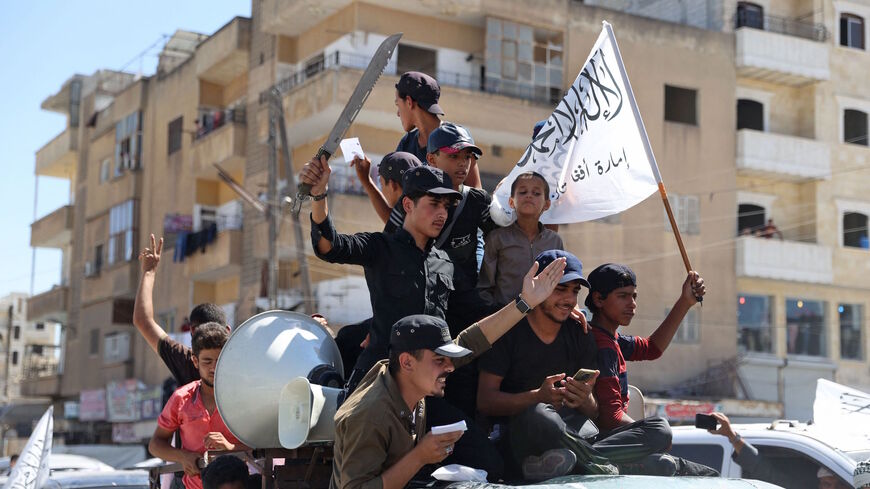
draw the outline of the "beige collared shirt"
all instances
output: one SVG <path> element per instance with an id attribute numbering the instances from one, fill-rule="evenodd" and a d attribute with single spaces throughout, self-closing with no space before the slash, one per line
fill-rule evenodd
<path id="1" fill-rule="evenodd" d="M 564 246 L 560 235 L 538 223 L 538 233 L 531 242 L 515 221 L 508 226 L 491 231 L 486 238 L 484 256 L 477 286 L 483 298 L 501 306 L 513 301 L 522 290 L 523 280 L 537 255 L 544 251 L 555 249 L 563 250 Z"/>
<path id="2" fill-rule="evenodd" d="M 335 435 L 333 473 L 330 484 L 331 489 L 383 489 L 381 474 L 413 449 L 417 441 L 425 435 L 425 402 L 421 399 L 411 411 L 406 403 L 393 376 L 389 373 L 388 360 L 381 360 L 367 373 L 351 396 L 341 405 L 335 416 Z M 456 368 L 466 364 L 491 347 L 476 323 L 458 335 L 454 342 L 473 351 L 472 355 L 453 360 Z"/>

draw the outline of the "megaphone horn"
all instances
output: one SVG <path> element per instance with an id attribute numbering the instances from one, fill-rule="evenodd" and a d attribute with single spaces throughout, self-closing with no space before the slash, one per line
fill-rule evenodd
<path id="1" fill-rule="evenodd" d="M 278 433 L 281 446 L 288 449 L 295 449 L 307 443 L 318 442 L 325 442 L 334 440 L 334 416 L 337 409 L 337 398 L 342 389 L 327 387 L 310 383 L 308 379 L 301 377 L 296 377 L 286 384 L 280 394 L 279 406 Z"/>

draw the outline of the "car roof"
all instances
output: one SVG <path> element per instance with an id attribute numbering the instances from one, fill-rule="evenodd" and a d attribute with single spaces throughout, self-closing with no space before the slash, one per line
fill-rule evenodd
<path id="1" fill-rule="evenodd" d="M 149 484 L 148 472 L 143 470 L 119 470 L 103 471 L 82 470 L 78 471 L 65 471 L 53 473 L 43 487 L 47 488 L 78 489 L 108 487 L 119 488 L 147 488 Z"/>
<path id="2" fill-rule="evenodd" d="M 508 489 L 524 487 L 531 489 L 643 489 L 649 488 L 703 489 L 775 489 L 779 486 L 757 480 L 702 477 L 673 477 L 630 475 L 573 475 L 556 478 L 532 485 L 516 486 L 482 483 L 456 483 L 451 486 L 463 489 Z"/>
<path id="3" fill-rule="evenodd" d="M 80 455 L 56 453 L 49 454 L 49 467 L 53 472 L 60 471 L 78 471 L 83 470 L 106 471 L 114 471 L 113 467 L 94 458 Z"/>
<path id="4" fill-rule="evenodd" d="M 747 423 L 731 424 L 732 429 L 743 437 L 762 438 L 787 438 L 804 437 L 814 440 L 840 452 L 862 452 L 870 450 L 870 435 L 858 433 L 845 433 L 818 429 L 815 425 L 788 420 L 777 420 L 770 423 Z M 710 437 L 719 435 L 712 435 L 705 430 L 698 429 L 691 425 L 687 426 L 672 427 L 673 432 L 682 437 Z"/>

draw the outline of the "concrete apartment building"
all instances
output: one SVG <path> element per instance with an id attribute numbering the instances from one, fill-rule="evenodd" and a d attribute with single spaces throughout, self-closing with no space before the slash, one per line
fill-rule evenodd
<path id="1" fill-rule="evenodd" d="M 58 324 L 49 319 L 34 317 L 28 313 L 28 293 L 10 293 L 0 299 L 0 373 L 0 395 L 7 401 L 12 403 L 21 398 L 20 384 L 22 380 L 56 370 L 60 364 L 60 352 L 56 346 L 60 340 Z"/>
<path id="2" fill-rule="evenodd" d="M 514 165 L 529 142 L 533 123 L 547 117 L 586 59 L 605 19 L 612 23 L 693 266 L 702 273 L 710 290 L 702 307 L 693 308 L 665 356 L 651 368 L 633 368 L 631 381 L 646 390 L 675 396 L 745 397 L 786 404 L 786 415 L 804 417 L 818 376 L 867 387 L 866 279 L 866 222 L 870 206 L 862 201 L 862 164 L 866 147 L 866 115 L 870 110 L 861 64 L 866 50 L 840 46 L 841 24 L 850 43 L 866 40 L 864 4 L 824 1 L 699 2 L 691 5 L 665 1 L 636 2 L 480 0 L 469 2 L 390 1 L 374 3 L 346 0 L 314 4 L 289 0 L 252 1 L 252 18 L 235 18 L 211 36 L 178 31 L 164 47 L 156 75 L 142 78 L 110 71 L 73 76 L 42 107 L 68 116 L 68 128 L 37 153 L 36 174 L 71 179 L 70 203 L 32 224 L 32 245 L 63 249 L 63 267 L 58 287 L 30 299 L 31 308 L 63 324 L 65 362 L 59 375 L 46 375 L 23 383 L 22 392 L 66 402 L 69 432 L 118 441 L 134 439 L 154 424 L 144 413 L 168 373 L 131 325 L 132 304 L 139 275 L 136 256 L 152 231 L 166 239 L 155 291 L 155 313 L 170 333 L 178 333 L 192 305 L 207 301 L 223 305 L 233 325 L 268 307 L 268 223 L 219 179 L 212 163 L 218 163 L 253 194 L 262 195 L 268 188 L 268 105 L 263 94 L 274 85 L 281 89 L 294 169 L 298 171 L 322 143 L 380 40 L 399 30 L 406 34 L 351 130 L 376 164 L 403 136 L 394 104 L 394 85 L 402 71 L 427 71 L 440 79 L 445 119 L 466 125 L 485 154 L 479 163 L 485 188 L 490 190 Z M 678 294 L 685 272 L 658 196 L 618 216 L 559 228 L 567 248 L 577 254 L 589 270 L 608 260 L 629 263 L 639 275 L 639 311 L 629 331 L 647 335 L 659 324 Z M 361 268 L 322 263 L 310 251 L 306 207 L 302 214 L 304 245 L 319 308 L 336 326 L 364 319 L 370 314 Z M 330 211 L 340 232 L 368 231 L 382 228 L 351 170 L 336 158 L 330 188 Z M 290 217 L 283 219 L 279 239 L 279 305 L 296 306 L 302 297 Z M 737 235 L 763 223 L 772 216 L 784 240 Z M 287 178 L 281 164 L 279 187 Z"/>

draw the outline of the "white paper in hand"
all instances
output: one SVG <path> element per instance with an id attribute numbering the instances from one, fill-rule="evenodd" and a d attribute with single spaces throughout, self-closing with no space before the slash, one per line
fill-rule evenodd
<path id="1" fill-rule="evenodd" d="M 487 472 L 481 469 L 477 469 L 457 464 L 451 464 L 439 468 L 430 474 L 436 479 L 442 481 L 469 482 L 487 482 Z"/>
<path id="2" fill-rule="evenodd" d="M 431 432 L 435 435 L 439 435 L 459 431 L 463 431 L 463 432 L 467 430 L 467 426 L 464 420 L 452 424 L 437 426 L 432 427 Z"/>
<path id="3" fill-rule="evenodd" d="M 363 159 L 365 156 L 358 138 L 349 138 L 341 141 L 340 143 L 340 147 L 346 163 L 351 163 L 356 155 Z"/>

